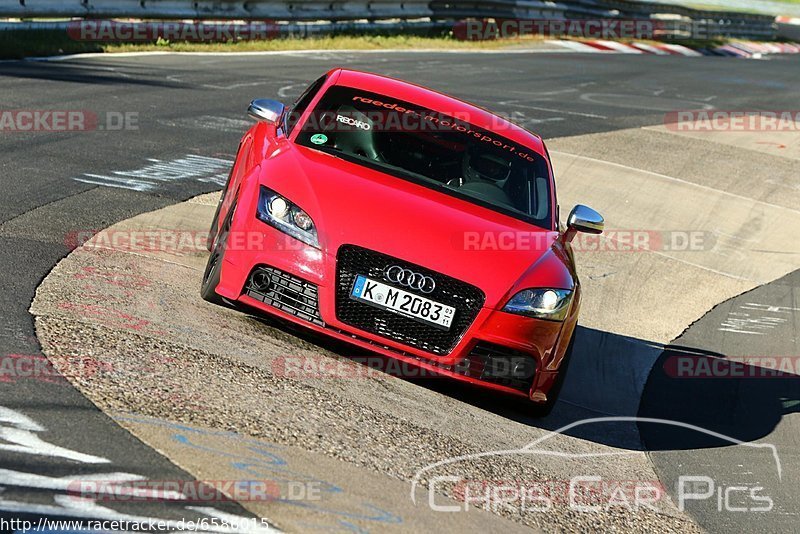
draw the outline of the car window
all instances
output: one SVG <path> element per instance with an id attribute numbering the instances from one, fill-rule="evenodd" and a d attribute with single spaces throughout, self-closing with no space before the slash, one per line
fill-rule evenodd
<path id="1" fill-rule="evenodd" d="M 471 124 L 468 116 L 454 117 L 388 96 L 341 86 L 333 86 L 328 90 L 306 122 L 297 138 L 298 144 L 329 153 L 438 190 L 505 213 L 548 229 L 552 226 L 549 171 L 544 157 L 527 147 L 504 137 L 500 132 L 509 125 L 498 118 L 497 128 L 491 132 Z"/>
<path id="2" fill-rule="evenodd" d="M 315 81 L 302 93 L 293 106 L 291 112 L 287 115 L 286 124 L 287 134 L 291 132 L 302 114 L 308 107 L 310 103 L 326 81 L 327 75 L 324 75 Z"/>

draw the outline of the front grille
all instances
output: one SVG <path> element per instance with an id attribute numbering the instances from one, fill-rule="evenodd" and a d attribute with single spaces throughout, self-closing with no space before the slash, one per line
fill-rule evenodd
<path id="1" fill-rule="evenodd" d="M 524 391 L 528 391 L 531 387 L 537 366 L 536 360 L 531 354 L 488 342 L 480 341 L 463 361 L 456 365 L 454 369 L 457 373 L 474 378 Z"/>
<path id="2" fill-rule="evenodd" d="M 245 288 L 246 295 L 295 316 L 320 326 L 324 326 L 318 307 L 318 289 L 316 285 L 296 277 L 290 274 L 272 267 L 262 265 L 255 268 L 248 278 Z"/>
<path id="3" fill-rule="evenodd" d="M 453 349 L 476 317 L 486 298 L 479 288 L 412 263 L 354 245 L 344 245 L 338 251 L 337 264 L 336 314 L 340 321 L 357 328 L 438 355 L 445 355 Z M 394 285 L 383 278 L 384 269 L 392 265 L 397 265 L 431 277 L 435 280 L 436 286 L 433 292 L 424 296 L 438 302 L 454 307 L 456 311 L 450 330 L 443 330 L 388 311 L 377 308 L 350 298 L 356 276 L 360 274 L 390 285 Z"/>

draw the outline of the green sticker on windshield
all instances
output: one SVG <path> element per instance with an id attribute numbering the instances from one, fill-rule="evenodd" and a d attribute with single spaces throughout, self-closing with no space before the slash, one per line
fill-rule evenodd
<path id="1" fill-rule="evenodd" d="M 310 139 L 311 142 L 315 144 L 320 145 L 325 143 L 328 141 L 328 137 L 324 134 L 314 134 Z"/>

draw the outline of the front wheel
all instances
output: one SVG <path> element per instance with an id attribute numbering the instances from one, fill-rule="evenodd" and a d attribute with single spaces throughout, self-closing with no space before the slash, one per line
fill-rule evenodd
<path id="1" fill-rule="evenodd" d="M 229 232 L 236 206 L 234 204 L 230 209 L 223 226 L 215 241 L 204 271 L 201 287 L 201 297 L 205 300 L 214 304 L 226 306 L 225 301 L 215 291 L 220 281 L 220 274 Z"/>

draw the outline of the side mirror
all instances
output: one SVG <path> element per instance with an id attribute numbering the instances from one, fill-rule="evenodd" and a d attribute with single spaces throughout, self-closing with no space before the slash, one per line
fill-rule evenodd
<path id="1" fill-rule="evenodd" d="M 270 124 L 278 124 L 285 110 L 285 106 L 281 103 L 277 101 L 268 99 L 254 99 L 250 104 L 247 111 L 248 115 L 257 120 L 264 121 Z"/>
<path id="2" fill-rule="evenodd" d="M 598 212 L 584 205 L 576 205 L 569 214 L 567 221 L 567 230 L 564 235 L 565 242 L 570 242 L 574 237 L 577 232 L 582 232 L 594 234 L 599 234 L 603 232 L 604 228 L 604 219 Z"/>

